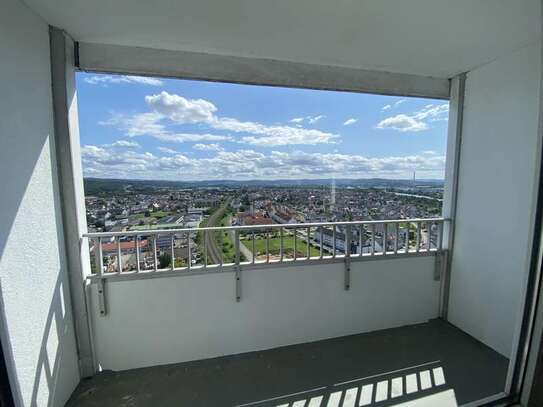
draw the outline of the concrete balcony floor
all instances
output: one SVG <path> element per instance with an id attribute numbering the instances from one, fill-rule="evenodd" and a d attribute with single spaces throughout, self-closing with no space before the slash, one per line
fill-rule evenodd
<path id="1" fill-rule="evenodd" d="M 328 406 L 335 397 L 346 405 L 360 405 L 363 386 L 374 384 L 370 393 L 371 405 L 385 406 L 453 387 L 459 404 L 481 399 L 503 391 L 508 363 L 507 359 L 452 325 L 440 320 L 432 320 L 425 323 L 267 350 L 204 360 L 117 372 L 104 372 L 81 382 L 66 406 L 134 407 L 145 406 L 289 406 L 298 401 L 295 406 L 319 405 Z M 409 375 L 426 370 L 430 372 L 430 387 L 425 390 L 421 374 L 416 375 L 418 391 L 407 394 Z M 395 397 L 392 379 L 400 377 L 402 396 Z M 446 383 L 439 385 L 433 369 L 442 367 Z M 388 389 L 378 388 L 377 382 L 389 382 Z M 379 390 L 386 392 L 384 398 L 377 403 Z"/>

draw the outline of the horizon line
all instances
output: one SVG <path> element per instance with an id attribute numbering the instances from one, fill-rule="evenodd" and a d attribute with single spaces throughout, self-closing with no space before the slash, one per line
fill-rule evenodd
<path id="1" fill-rule="evenodd" d="M 83 179 L 98 180 L 123 181 L 164 182 L 179 182 L 186 183 L 209 182 L 264 182 L 287 181 L 328 181 L 332 180 L 359 181 L 363 180 L 367 181 L 370 180 L 393 181 L 406 181 L 413 182 L 413 178 L 383 178 L 379 177 L 365 178 L 285 178 L 263 179 L 248 179 L 244 180 L 234 179 L 214 179 L 192 180 L 182 180 L 160 179 L 148 179 L 126 178 L 106 178 L 91 176 L 83 176 Z M 434 181 L 445 182 L 445 179 L 435 178 L 418 178 L 414 181 Z"/>

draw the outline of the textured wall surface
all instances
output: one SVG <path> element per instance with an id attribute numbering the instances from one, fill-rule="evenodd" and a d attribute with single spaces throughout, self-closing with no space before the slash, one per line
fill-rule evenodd
<path id="1" fill-rule="evenodd" d="M 459 182 L 456 235 L 452 267 L 449 316 L 451 322 L 504 355 L 510 357 L 521 305 L 522 289 L 527 274 L 528 233 L 532 219 L 532 206 L 535 192 L 536 172 L 536 149 L 538 141 L 538 126 L 540 61 L 539 46 L 530 46 L 476 69 L 467 75 Z"/>
<path id="2" fill-rule="evenodd" d="M 48 25 L 17 0 L 3 0 L 0 15 L 0 107 L 0 172 L 1 176 L 0 247 L 0 269 L 3 331 L 2 340 L 11 373 L 10 378 L 17 402 L 25 406 L 62 406 L 78 382 L 79 377 L 69 294 L 55 158 L 53 131 Z"/>

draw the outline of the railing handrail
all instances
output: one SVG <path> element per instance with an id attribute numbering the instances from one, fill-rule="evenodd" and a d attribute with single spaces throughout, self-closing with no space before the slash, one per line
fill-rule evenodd
<path id="1" fill-rule="evenodd" d="M 191 275 L 195 273 L 205 273 L 218 271 L 233 271 L 235 275 L 235 288 L 236 302 L 241 300 L 241 269 L 247 267 L 259 267 L 264 264 L 273 267 L 292 264 L 317 264 L 331 261 L 344 263 L 344 288 L 349 291 L 351 282 L 350 278 L 351 262 L 369 259 L 410 256 L 424 256 L 441 254 L 443 250 L 443 234 L 446 218 L 438 218 L 423 218 L 384 220 L 282 224 L 143 230 L 122 232 L 109 232 L 87 233 L 82 236 L 94 241 L 93 251 L 96 273 L 86 277 L 92 281 L 97 281 L 101 316 L 106 314 L 103 284 L 105 278 L 131 279 L 148 276 Z M 232 263 L 224 263 L 223 249 L 214 248 L 211 265 L 208 261 L 208 253 L 207 240 L 214 231 L 229 231 L 235 247 L 235 258 Z M 129 252 L 130 257 L 135 253 L 136 262 L 134 271 L 129 264 L 125 272 L 122 263 L 122 238 L 131 236 L 134 245 Z M 192 263 L 194 250 L 190 235 L 195 232 L 200 232 L 203 246 L 203 256 L 201 265 Z M 177 256 L 184 261 L 184 254 L 176 254 L 175 241 L 179 234 L 185 234 L 186 245 L 178 247 L 187 249 L 186 264 L 176 267 Z M 104 240 L 112 240 L 108 238 L 113 238 L 116 245 L 116 263 L 111 261 L 111 256 L 107 255 L 108 263 L 104 271 Z M 263 261 L 254 261 L 259 254 L 255 249 L 256 231 L 264 231 L 265 247 L 265 256 Z M 279 259 L 272 259 L 270 248 L 270 237 L 277 234 L 270 233 L 270 229 L 279 229 L 279 253 L 272 254 Z M 292 257 L 285 259 L 284 230 L 290 230 L 287 234 L 292 241 Z M 150 237 L 152 248 L 149 254 L 147 242 L 142 268 L 141 261 L 141 237 Z M 158 251 L 170 254 L 169 267 L 159 266 Z M 248 238 L 252 251 L 242 244 L 240 231 L 252 231 Z M 158 249 L 159 235 L 169 236 L 169 247 Z M 358 242 L 353 243 L 359 248 L 352 254 L 353 232 Z M 311 256 L 311 248 L 318 245 L 318 256 Z M 242 247 L 249 260 L 241 261 Z M 411 244 L 411 230 L 414 230 L 414 244 Z M 403 249 L 399 250 L 400 239 L 404 240 Z M 306 242 L 304 247 L 298 246 L 298 240 Z M 337 233 L 342 225 L 345 229 L 345 233 Z M 151 269 L 146 262 L 151 257 Z M 426 226 L 426 234 L 422 234 L 423 226 Z M 327 229 L 328 241 L 323 235 Z M 311 229 L 315 229 L 315 234 L 311 237 Z M 377 230 L 377 225 L 382 226 L 382 230 Z M 323 255 L 326 246 L 327 256 Z M 303 229 L 307 232 L 304 239 Z M 110 266 L 115 269 L 109 271 Z"/>
<path id="2" fill-rule="evenodd" d="M 299 228 L 335 226 L 360 225 L 366 225 L 393 224 L 409 222 L 409 223 L 430 222 L 446 222 L 450 219 L 440 217 L 434 218 L 414 218 L 387 220 L 355 221 L 326 222 L 308 223 L 273 224 L 263 225 L 250 225 L 228 226 L 207 227 L 187 228 L 155 229 L 148 229 L 113 232 L 98 232 L 84 233 L 81 237 L 89 238 L 108 237 L 131 236 L 169 234 L 205 231 L 252 230 L 289 228 L 294 229 Z"/>

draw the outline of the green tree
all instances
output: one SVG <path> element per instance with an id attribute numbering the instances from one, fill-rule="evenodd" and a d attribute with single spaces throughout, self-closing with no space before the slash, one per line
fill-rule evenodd
<path id="1" fill-rule="evenodd" d="M 159 259 L 159 268 L 164 268 L 171 267 L 171 255 L 167 253 L 163 253 L 159 256 L 158 261 Z"/>

